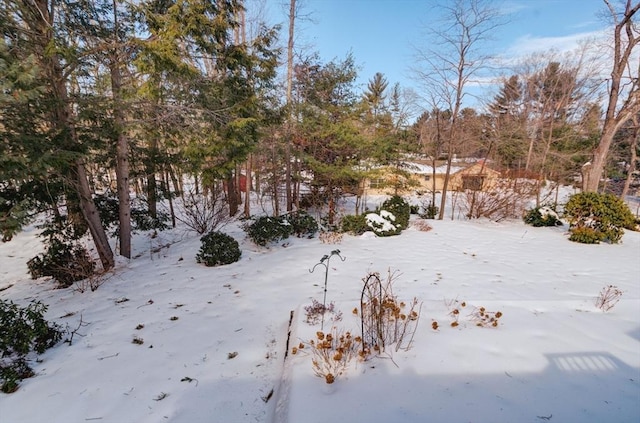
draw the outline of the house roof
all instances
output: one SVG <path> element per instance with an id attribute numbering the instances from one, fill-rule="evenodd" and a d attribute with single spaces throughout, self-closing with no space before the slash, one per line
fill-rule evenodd
<path id="1" fill-rule="evenodd" d="M 434 170 L 432 166 L 418 163 L 406 163 L 406 169 L 411 172 L 416 174 L 431 175 L 435 172 L 432 171 Z M 441 166 L 436 166 L 435 171 L 436 174 L 445 174 L 447 166 L 445 165 L 439 165 Z M 461 166 L 452 165 L 450 169 L 450 174 L 454 174 L 466 168 Z"/>
<path id="2" fill-rule="evenodd" d="M 423 163 L 408 161 L 403 161 L 401 167 L 405 170 L 411 173 L 419 175 L 433 175 L 433 166 Z M 452 163 L 450 170 L 450 175 L 475 167 L 483 163 L 484 159 L 481 159 L 474 162 L 464 161 L 459 161 Z M 445 175 L 447 167 L 446 164 L 434 167 L 436 175 Z M 500 173 L 485 165 L 484 173 Z M 377 168 L 384 168 L 384 166 L 380 166 Z"/>

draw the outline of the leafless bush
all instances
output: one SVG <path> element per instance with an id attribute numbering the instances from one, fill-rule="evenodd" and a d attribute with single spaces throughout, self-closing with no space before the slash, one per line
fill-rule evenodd
<path id="1" fill-rule="evenodd" d="M 467 190 L 464 195 L 461 207 L 465 210 L 465 216 L 471 219 L 484 217 L 496 221 L 512 218 L 521 218 L 528 207 L 529 202 L 535 193 L 535 185 L 524 183 L 518 183 L 518 181 L 502 179 L 490 191 L 477 191 Z"/>
<path id="2" fill-rule="evenodd" d="M 329 314 L 332 321 L 336 322 L 342 320 L 342 312 L 336 309 L 334 302 L 330 302 L 329 305 L 325 305 L 314 299 L 312 299 L 312 305 L 304 307 L 306 317 L 304 321 L 311 325 L 315 325 L 319 323 L 325 314 Z"/>
<path id="3" fill-rule="evenodd" d="M 362 337 L 365 350 L 370 353 L 380 353 L 385 351 L 386 347 L 395 344 L 395 350 L 404 349 L 410 349 L 419 319 L 418 301 L 415 297 L 408 305 L 398 299 L 393 293 L 393 284 L 398 275 L 388 270 L 387 280 L 383 282 L 378 273 L 371 273 L 363 279 L 364 285 L 361 297 L 360 315 L 362 326 Z M 354 313 L 359 312 L 355 308 Z"/>
<path id="4" fill-rule="evenodd" d="M 475 307 L 468 317 L 476 326 L 483 327 L 499 327 L 499 320 L 504 314 L 500 311 L 493 312 L 485 310 L 485 307 Z"/>
<path id="5" fill-rule="evenodd" d="M 316 332 L 316 339 L 306 343 L 301 342 L 298 347 L 293 347 L 292 352 L 293 356 L 302 350 L 309 349 L 313 355 L 312 364 L 314 372 L 318 377 L 322 377 L 329 384 L 333 383 L 337 377 L 341 375 L 347 370 L 352 359 L 359 356 L 359 348 L 361 341 L 360 337 L 353 337 L 350 332 L 341 332 L 334 326 L 331 331 L 327 333 L 320 331 Z"/>
<path id="6" fill-rule="evenodd" d="M 183 203 L 179 208 L 180 213 L 176 218 L 192 230 L 201 235 L 212 231 L 224 224 L 230 219 L 228 209 L 221 188 L 216 188 L 207 195 L 200 194 L 196 194 L 192 191 L 185 193 Z"/>
<path id="7" fill-rule="evenodd" d="M 320 232 L 319 237 L 320 241 L 324 244 L 340 244 L 343 238 L 343 234 L 342 233 L 334 232 L 329 232 L 324 231 Z"/>
<path id="8" fill-rule="evenodd" d="M 491 311 L 487 311 L 486 308 L 481 306 L 482 307 L 472 307 L 472 311 L 467 315 L 467 319 L 479 327 L 499 327 L 499 320 L 504 314 L 500 311 L 493 312 Z M 462 312 L 467 306 L 467 301 L 459 301 L 456 299 L 451 300 L 445 300 L 445 304 L 449 310 L 449 315 L 452 319 L 450 326 L 454 328 L 460 326 L 460 317 Z M 438 325 L 436 321 L 432 326 L 433 330 L 438 330 Z"/>
<path id="9" fill-rule="evenodd" d="M 431 230 L 433 229 L 429 224 L 429 223 L 424 220 L 417 220 L 413 222 L 412 221 L 411 225 L 420 231 L 426 232 Z"/>
<path id="10" fill-rule="evenodd" d="M 87 290 L 94 291 L 98 289 L 102 285 L 104 281 L 104 275 L 100 273 L 92 273 L 85 278 L 77 281 L 76 281 L 74 286 L 76 290 L 82 293 L 86 292 Z"/>
<path id="11" fill-rule="evenodd" d="M 602 289 L 600 293 L 595 302 L 596 307 L 600 309 L 605 312 L 613 308 L 619 301 L 622 295 L 622 291 L 615 286 L 609 285 Z"/>

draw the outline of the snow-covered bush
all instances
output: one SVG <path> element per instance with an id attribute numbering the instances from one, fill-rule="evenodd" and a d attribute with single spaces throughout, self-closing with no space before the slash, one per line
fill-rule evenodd
<path id="1" fill-rule="evenodd" d="M 388 199 L 383 202 L 379 210 L 385 210 L 390 213 L 395 217 L 395 225 L 400 231 L 407 228 L 409 223 L 411 211 L 411 205 L 405 201 L 402 197 L 395 195 Z"/>
<path id="2" fill-rule="evenodd" d="M 197 263 L 203 263 L 208 267 L 233 263 L 238 261 L 241 256 L 241 251 L 238 242 L 232 237 L 221 232 L 211 232 L 201 237 L 202 245 L 196 257 Z"/>
<path id="3" fill-rule="evenodd" d="M 528 211 L 523 218 L 524 222 L 535 227 L 556 226 L 561 226 L 562 224 L 559 216 L 551 207 L 547 206 L 543 206 L 541 207 L 535 208 Z"/>
<path id="4" fill-rule="evenodd" d="M 383 202 L 381 206 L 376 211 L 365 215 L 367 225 L 377 236 L 391 236 L 399 234 L 408 227 L 410 217 L 411 207 L 401 196 L 393 196 Z"/>
<path id="5" fill-rule="evenodd" d="M 377 213 L 369 213 L 365 216 L 368 227 L 378 236 L 391 236 L 400 234 L 402 230 L 402 227 L 396 224 L 396 217 L 390 212 L 386 210 L 381 210 Z"/>

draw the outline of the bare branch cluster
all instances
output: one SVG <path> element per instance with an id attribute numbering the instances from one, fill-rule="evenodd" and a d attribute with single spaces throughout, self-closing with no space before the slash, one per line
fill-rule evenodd
<path id="1" fill-rule="evenodd" d="M 204 234 L 212 231 L 229 221 L 228 207 L 224 200 L 221 189 L 217 188 L 210 191 L 209 195 L 197 194 L 190 190 L 185 194 L 182 205 L 178 207 L 180 212 L 176 217 L 182 223 L 199 234 Z"/>
<path id="2" fill-rule="evenodd" d="M 407 304 L 397 299 L 393 292 L 393 284 L 399 275 L 389 270 L 385 281 L 381 281 L 379 273 L 371 273 L 363 279 L 364 285 L 361 300 L 360 315 L 362 326 L 362 336 L 365 353 L 378 353 L 385 352 L 387 347 L 395 344 L 395 352 L 402 348 L 406 350 L 410 349 L 419 319 L 419 312 L 420 306 L 416 297 Z M 353 312 L 358 313 L 357 308 Z"/>

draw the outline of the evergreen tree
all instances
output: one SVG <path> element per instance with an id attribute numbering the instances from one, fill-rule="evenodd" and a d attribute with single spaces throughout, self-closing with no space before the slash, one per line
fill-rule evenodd
<path id="1" fill-rule="evenodd" d="M 334 224 L 336 198 L 346 191 L 356 191 L 363 176 L 357 167 L 362 157 L 363 138 L 357 124 L 356 114 L 357 106 L 354 84 L 357 75 L 352 56 L 348 56 L 343 62 L 331 62 L 325 65 L 310 60 L 296 66 L 295 75 L 294 91 L 298 100 L 298 114 L 300 129 L 297 145 L 304 154 L 304 164 L 313 176 L 311 185 L 319 200 L 326 200 L 329 206 L 328 222 Z"/>
<path id="2" fill-rule="evenodd" d="M 77 237 L 89 228 L 104 269 L 110 269 L 114 265 L 113 254 L 93 200 L 87 174 L 86 161 L 89 146 L 81 139 L 77 125 L 77 109 L 69 92 L 70 76 L 81 67 L 86 59 L 87 46 L 74 43 L 65 25 L 72 15 L 85 5 L 78 2 L 56 2 L 47 0 L 7 2 L 0 10 L 0 21 L 5 42 L 14 55 L 32 60 L 37 70 L 41 97 L 31 99 L 29 103 L 38 103 L 38 107 L 28 107 L 20 118 L 39 122 L 31 132 L 38 137 L 38 148 L 42 149 L 40 159 L 23 153 L 15 155 L 24 160 L 41 162 L 43 156 L 49 165 L 38 179 L 45 182 L 52 179 L 61 182 L 65 190 L 67 221 L 74 226 Z M 57 199 L 51 199 L 55 217 L 60 215 L 57 205 Z"/>

